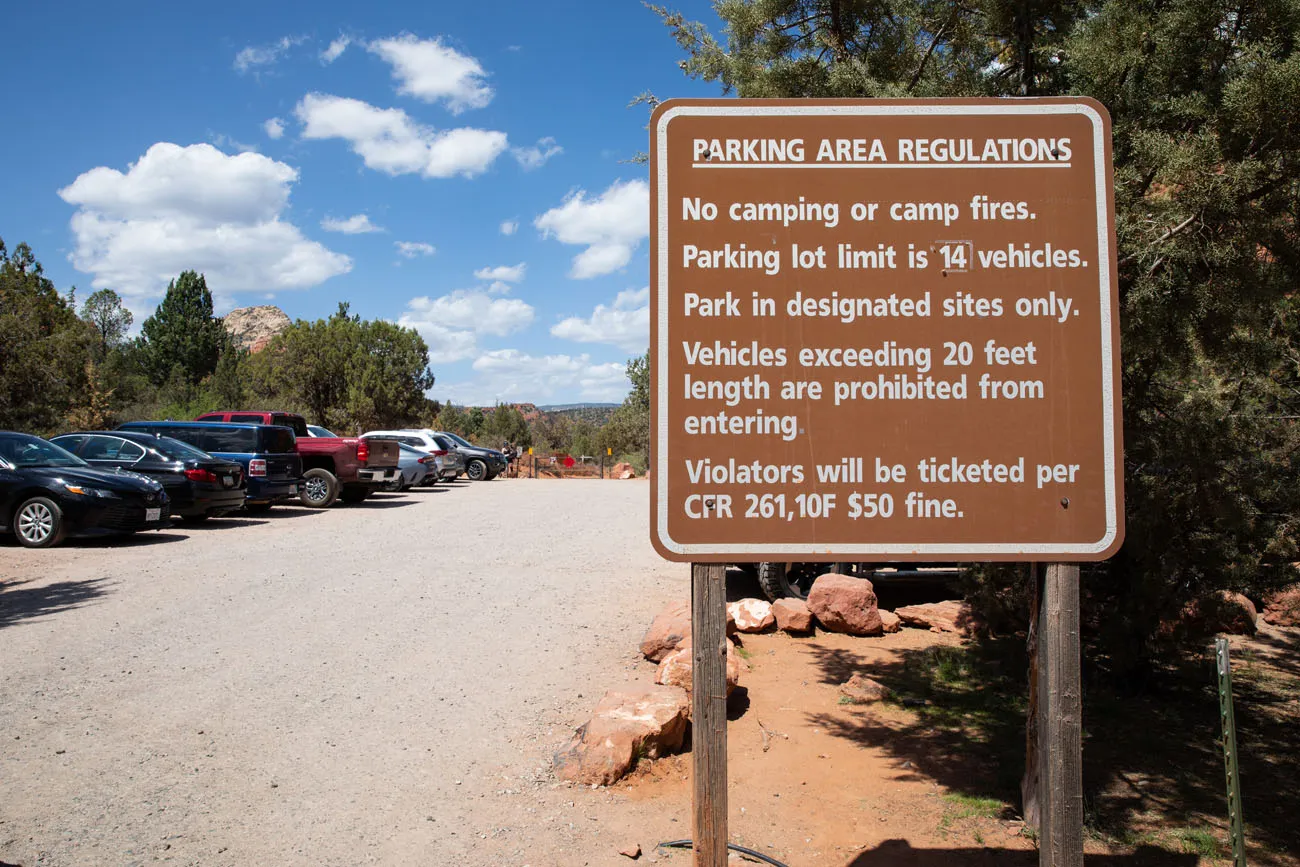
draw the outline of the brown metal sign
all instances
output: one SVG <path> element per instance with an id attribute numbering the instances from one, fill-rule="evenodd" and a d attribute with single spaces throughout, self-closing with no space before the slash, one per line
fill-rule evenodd
<path id="1" fill-rule="evenodd" d="M 682 561 L 825 560 L 1100 560 L 1114 554 L 1123 539 L 1123 498 L 1115 241 L 1109 116 L 1091 99 L 915 101 L 674 100 L 658 106 L 652 122 L 651 205 L 652 542 L 665 558 Z"/>

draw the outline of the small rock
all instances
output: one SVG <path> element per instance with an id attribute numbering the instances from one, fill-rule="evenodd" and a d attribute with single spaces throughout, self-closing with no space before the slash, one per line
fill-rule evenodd
<path id="1" fill-rule="evenodd" d="M 872 583 L 867 579 L 827 573 L 815 579 L 807 600 L 808 607 L 820 623 L 829 631 L 858 635 L 879 635 L 884 631 Z"/>
<path id="2" fill-rule="evenodd" d="M 771 608 L 777 624 L 780 629 L 789 633 L 807 633 L 813 629 L 813 614 L 804 600 L 793 598 L 782 598 L 771 604 Z"/>
<path id="3" fill-rule="evenodd" d="M 896 633 L 901 630 L 902 622 L 900 617 L 892 611 L 886 610 L 880 610 L 879 613 L 882 621 L 883 631 L 886 633 Z"/>
<path id="4" fill-rule="evenodd" d="M 840 694 L 856 704 L 866 704 L 881 701 L 889 697 L 891 692 L 886 686 L 860 673 L 855 673 L 839 689 Z"/>
<path id="5" fill-rule="evenodd" d="M 680 749 L 686 732 L 689 698 L 685 690 L 679 687 L 654 685 L 625 691 L 609 691 L 595 709 L 592 719 L 578 728 L 570 742 L 555 755 L 553 760 L 557 778 L 585 785 L 608 785 L 625 776 L 635 765 L 639 757 L 657 758 Z"/>
<path id="6" fill-rule="evenodd" d="M 655 617 L 642 639 L 640 649 L 645 658 L 658 663 L 673 650 L 682 640 L 691 637 L 691 606 L 689 601 L 672 603 Z"/>
<path id="7" fill-rule="evenodd" d="M 942 602 L 905 606 L 896 609 L 895 613 L 903 623 L 909 626 L 962 635 L 972 635 L 974 624 L 971 608 L 963 602 L 956 600 L 948 600 Z"/>
<path id="8" fill-rule="evenodd" d="M 759 633 L 773 626 L 776 622 L 771 603 L 753 597 L 727 604 L 729 620 L 733 620 L 737 631 L 743 633 Z"/>
<path id="9" fill-rule="evenodd" d="M 635 843 L 631 845 L 619 850 L 619 854 L 634 860 L 639 859 L 642 853 L 639 843 Z"/>

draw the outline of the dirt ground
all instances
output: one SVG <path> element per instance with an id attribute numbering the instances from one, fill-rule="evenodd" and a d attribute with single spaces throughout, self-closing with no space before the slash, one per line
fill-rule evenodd
<path id="1" fill-rule="evenodd" d="M 640 636 L 656 610 L 688 594 L 688 569 L 658 559 L 647 538 L 648 497 L 644 481 L 502 480 L 417 491 L 317 513 L 291 508 L 113 543 L 83 542 L 36 553 L 0 541 L 0 863 L 23 865 L 344 865 L 361 864 L 561 867 L 630 864 L 618 851 L 639 844 L 643 863 L 689 864 L 690 854 L 654 846 L 690 836 L 690 756 L 662 758 L 610 788 L 592 789 L 556 782 L 549 760 L 607 689 L 652 680 L 655 667 L 636 653 Z M 1038 858 L 1013 809 L 1023 722 L 1016 706 L 988 700 L 993 690 L 1023 680 L 1023 668 L 974 667 L 952 636 L 908 630 L 883 638 L 744 636 L 748 670 L 730 704 L 730 838 L 797 867 L 1034 865 Z M 1089 867 L 1218 864 L 1176 836 L 1207 824 L 1210 812 L 1180 814 L 1177 825 L 1156 809 L 1143 832 L 1120 841 L 1099 831 L 1089 838 Z M 1290 691 L 1297 678 L 1290 636 L 1236 648 Z M 841 703 L 836 686 L 860 669 L 894 686 L 897 701 L 865 707 Z M 1222 788 L 1222 770 L 1210 749 L 1200 756 L 1207 793 Z M 756 592 L 742 573 L 731 572 L 732 598 Z M 1270 850 L 1261 864 L 1299 864 Z"/>

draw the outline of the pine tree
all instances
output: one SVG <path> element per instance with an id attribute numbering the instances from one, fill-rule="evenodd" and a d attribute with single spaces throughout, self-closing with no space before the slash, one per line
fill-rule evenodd
<path id="1" fill-rule="evenodd" d="M 204 276 L 192 271 L 185 271 L 169 284 L 165 297 L 153 314 L 143 323 L 141 345 L 143 366 L 154 385 L 161 385 L 169 381 L 175 369 L 179 369 L 184 380 L 193 386 L 215 371 L 221 355 L 230 342 L 220 319 L 213 316 L 213 301 Z"/>

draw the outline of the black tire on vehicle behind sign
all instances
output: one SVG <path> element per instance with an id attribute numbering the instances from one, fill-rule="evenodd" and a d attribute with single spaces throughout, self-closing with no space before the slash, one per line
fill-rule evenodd
<path id="1" fill-rule="evenodd" d="M 757 577 L 760 587 L 767 598 L 772 601 L 782 598 L 791 598 L 806 599 L 812 584 L 817 576 L 828 570 L 824 564 L 802 563 L 793 563 L 788 568 L 785 562 L 760 562 L 758 566 Z"/>
<path id="2" fill-rule="evenodd" d="M 327 508 L 333 504 L 339 495 L 340 482 L 334 474 L 323 468 L 316 468 L 307 471 L 304 475 L 300 488 L 300 503 L 307 508 L 320 509 Z"/>

